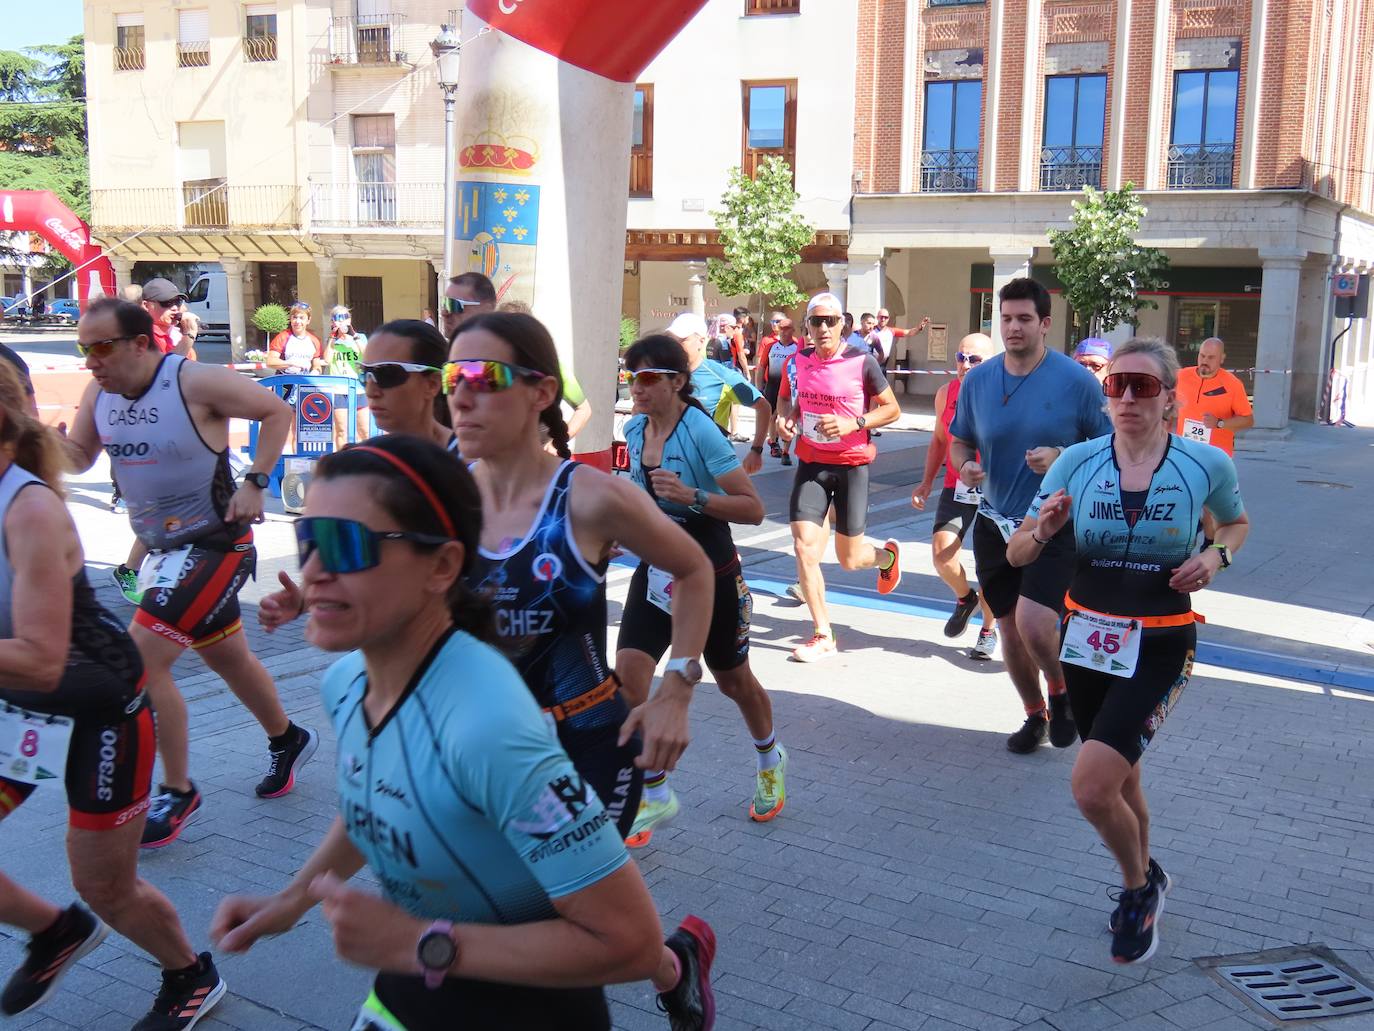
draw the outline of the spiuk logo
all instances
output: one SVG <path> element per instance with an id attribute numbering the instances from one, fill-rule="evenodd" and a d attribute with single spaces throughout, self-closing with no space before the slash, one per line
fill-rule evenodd
<path id="1" fill-rule="evenodd" d="M 541 582 L 551 582 L 560 578 L 563 571 L 563 564 L 559 557 L 551 553 L 545 552 L 536 556 L 532 564 L 532 572 L 535 580 Z"/>

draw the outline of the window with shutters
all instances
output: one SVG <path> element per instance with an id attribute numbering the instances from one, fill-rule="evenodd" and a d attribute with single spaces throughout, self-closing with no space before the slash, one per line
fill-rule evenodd
<path id="1" fill-rule="evenodd" d="M 275 4 L 250 4 L 245 7 L 245 24 L 243 42 L 245 59 L 251 62 L 276 61 L 278 56 L 277 39 L 277 13 Z"/>
<path id="2" fill-rule="evenodd" d="M 352 115 L 354 172 L 357 195 L 358 221 L 364 224 L 393 224 L 397 218 L 395 120 L 392 114 Z"/>
<path id="3" fill-rule="evenodd" d="M 210 62 L 210 22 L 208 9 L 196 9 L 178 11 L 178 33 L 177 50 L 179 67 L 207 67 Z"/>
<path id="4" fill-rule="evenodd" d="M 743 82 L 743 144 L 742 169 L 752 179 L 765 157 L 776 155 L 784 159 L 792 170 L 794 185 L 796 170 L 796 128 L 797 80 Z"/>
<path id="5" fill-rule="evenodd" d="M 629 197 L 651 197 L 653 176 L 653 85 L 637 85 L 634 90 L 629 192 Z"/>
<path id="6" fill-rule="evenodd" d="M 114 54 L 115 71 L 140 70 L 145 67 L 145 37 L 144 16 L 140 14 L 115 14 L 116 42 Z"/>

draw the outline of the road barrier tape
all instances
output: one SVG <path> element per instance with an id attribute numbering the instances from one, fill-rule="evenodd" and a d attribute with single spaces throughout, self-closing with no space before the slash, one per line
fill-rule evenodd
<path id="1" fill-rule="evenodd" d="M 29 370 L 31 374 L 44 373 L 66 373 L 87 371 L 83 360 L 77 359 L 72 362 L 64 364 L 54 363 L 41 364 L 29 363 Z M 265 363 L 231 363 L 222 366 L 237 371 L 259 371 L 269 368 Z"/>
<path id="2" fill-rule="evenodd" d="M 949 377 L 957 375 L 957 370 L 921 370 L 893 369 L 884 371 L 887 376 L 917 376 L 924 375 Z M 1292 369 L 1267 369 L 1249 368 L 1247 369 L 1233 369 L 1227 370 L 1235 374 L 1291 374 Z"/>

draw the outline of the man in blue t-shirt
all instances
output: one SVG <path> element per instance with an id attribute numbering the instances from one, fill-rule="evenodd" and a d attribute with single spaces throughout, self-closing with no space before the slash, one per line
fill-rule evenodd
<path id="1" fill-rule="evenodd" d="M 975 562 L 983 596 L 1002 629 L 1004 662 L 1026 710 L 1025 724 L 1007 739 L 1009 751 L 1030 753 L 1047 738 L 1057 747 L 1067 747 L 1076 737 L 1059 660 L 1059 621 L 1064 597 L 1073 574 L 1075 550 L 1072 526 L 1066 526 L 1028 567 L 1016 568 L 1006 561 L 1006 544 L 1030 507 L 1043 477 L 1061 450 L 1072 444 L 1112 432 L 1100 384 L 1091 372 L 1045 344 L 1050 328 L 1050 295 L 1044 287 L 1029 278 L 1012 279 L 999 293 L 1001 329 L 1005 352 L 975 367 L 965 378 L 949 434 L 952 459 L 965 485 L 982 487 L 984 498 L 972 533 Z M 1049 705 L 1039 685 L 1042 671 L 1048 687 Z"/>
<path id="2" fill-rule="evenodd" d="M 694 397 L 723 430 L 727 429 L 731 412 L 736 404 L 751 407 L 755 413 L 755 431 L 749 452 L 742 461 L 745 472 L 752 476 L 761 469 L 763 448 L 772 419 L 772 409 L 767 399 L 734 367 L 706 360 L 706 348 L 709 332 L 704 319 L 692 313 L 682 313 L 676 317 L 666 332 L 681 342 L 688 358 Z"/>

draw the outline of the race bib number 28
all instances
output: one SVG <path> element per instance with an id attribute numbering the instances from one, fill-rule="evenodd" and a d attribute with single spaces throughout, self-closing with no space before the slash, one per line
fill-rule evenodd
<path id="1" fill-rule="evenodd" d="M 1183 436 L 1187 439 L 1203 443 L 1209 443 L 1213 430 L 1200 420 L 1184 419 Z"/>

